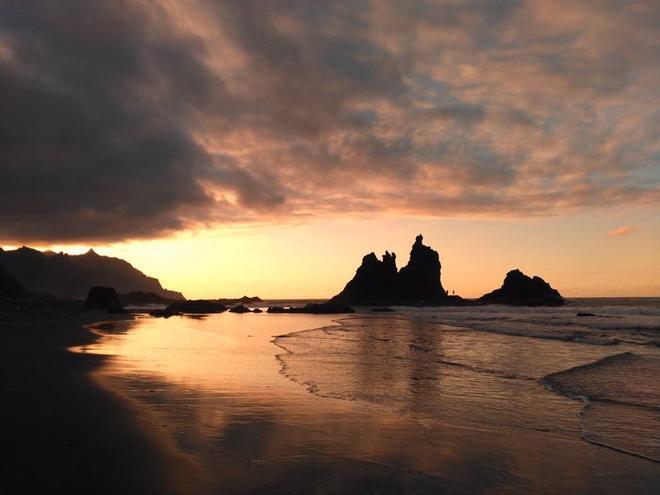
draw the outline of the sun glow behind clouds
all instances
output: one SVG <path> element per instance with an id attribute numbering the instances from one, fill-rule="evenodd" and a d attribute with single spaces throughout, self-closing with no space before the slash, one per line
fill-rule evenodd
<path id="1" fill-rule="evenodd" d="M 253 294 L 278 297 L 328 297 L 340 290 L 366 252 L 396 250 L 403 265 L 414 236 L 420 232 L 442 254 L 444 286 L 466 296 L 476 296 L 499 285 L 506 270 L 516 267 L 546 277 L 566 295 L 659 294 L 660 135 L 659 109 L 660 66 L 657 31 L 660 13 L 658 1 L 604 2 L 565 0 L 311 2 L 168 0 L 150 2 L 100 0 L 77 3 L 77 22 L 66 7 L 48 1 L 0 3 L 0 71 L 3 75 L 0 128 L 12 131 L 8 139 L 0 139 L 0 156 L 5 157 L 0 185 L 0 243 L 48 246 L 82 253 L 90 242 L 102 253 L 121 257 L 193 298 Z"/>
<path id="2" fill-rule="evenodd" d="M 399 218 L 386 220 L 351 219 L 311 222 L 303 224 L 207 230 L 183 234 L 167 239 L 130 242 L 95 248 L 99 253 L 124 258 L 146 273 L 158 277 L 165 287 L 182 291 L 188 297 L 236 297 L 250 294 L 270 298 L 327 298 L 337 293 L 352 276 L 363 255 L 373 251 L 379 256 L 386 250 L 397 252 L 399 267 L 406 263 L 412 242 L 418 233 L 423 233 L 425 242 L 440 252 L 443 286 L 465 297 L 476 297 L 499 286 L 508 270 L 518 268 L 529 274 L 541 275 L 566 296 L 660 296 L 660 227 L 655 212 L 630 210 L 559 218 L 548 218 L 529 221 L 445 220 Z M 603 239 L 603 232 L 634 214 L 639 229 L 634 236 L 624 236 L 616 244 Z"/>

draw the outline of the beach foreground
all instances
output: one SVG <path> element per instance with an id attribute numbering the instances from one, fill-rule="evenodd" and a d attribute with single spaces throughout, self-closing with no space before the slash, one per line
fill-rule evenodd
<path id="1" fill-rule="evenodd" d="M 105 364 L 105 356 L 69 352 L 68 347 L 93 344 L 99 337 L 85 328 L 88 324 L 113 317 L 102 312 L 88 312 L 82 314 L 53 318 L 42 316 L 15 322 L 0 321 L 0 381 L 3 459 L 0 468 L 2 475 L 0 492 L 8 494 L 65 493 L 168 493 L 183 487 L 164 484 L 164 472 L 172 473 L 187 466 L 175 462 L 177 457 L 167 455 L 145 432 L 128 403 L 92 380 L 92 372 Z M 127 319 L 126 314 L 113 319 Z"/>
<path id="2" fill-rule="evenodd" d="M 414 310 L 387 316 L 359 315 L 337 322 L 327 315 L 216 315 L 199 318 L 143 319 L 94 329 L 104 338 L 76 349 L 79 353 L 110 355 L 93 374 L 94 381 L 123 400 L 135 416 L 148 445 L 155 446 L 159 456 L 148 458 L 159 482 L 171 493 L 494 493 L 651 493 L 659 486 L 657 389 L 641 376 L 627 375 L 642 361 L 647 372 L 657 366 L 657 347 L 652 344 L 658 309 L 651 306 L 644 322 L 615 308 L 600 308 L 617 314 L 620 323 L 586 323 L 575 317 L 574 309 L 517 310 L 515 319 L 498 308 L 469 313 L 473 329 L 455 324 L 469 314 L 460 311 Z M 618 388 L 618 399 L 572 398 L 566 390 L 553 390 L 553 386 L 592 388 L 598 385 L 579 367 L 611 356 L 624 356 L 606 360 L 603 375 L 615 389 L 619 380 L 640 384 L 642 389 Z M 486 323 L 497 317 L 499 311 L 501 333 L 485 329 Z M 577 338 L 562 334 L 579 329 Z M 551 315 L 552 324 L 537 323 Z M 647 403 L 639 403 L 639 389 Z"/>

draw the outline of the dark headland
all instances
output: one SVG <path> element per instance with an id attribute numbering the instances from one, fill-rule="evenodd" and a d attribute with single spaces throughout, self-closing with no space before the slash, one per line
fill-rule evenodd
<path id="1" fill-rule="evenodd" d="M 27 291 L 37 294 L 48 294 L 55 297 L 82 300 L 86 297 L 90 287 L 95 286 L 112 287 L 119 293 L 141 292 L 154 294 L 170 300 L 179 300 L 184 298 L 180 292 L 164 289 L 156 278 L 147 276 L 124 260 L 100 255 L 90 249 L 87 253 L 80 255 L 71 255 L 64 253 L 44 252 L 24 246 L 15 250 L 4 250 L 0 247 L 0 264 L 19 281 Z M 133 297 L 140 297 L 134 293 Z"/>

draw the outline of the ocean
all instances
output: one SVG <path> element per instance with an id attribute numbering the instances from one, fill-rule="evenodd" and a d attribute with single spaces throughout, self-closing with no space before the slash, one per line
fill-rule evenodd
<path id="1" fill-rule="evenodd" d="M 108 355 L 97 381 L 131 403 L 144 427 L 155 433 L 170 450 L 195 461 L 197 469 L 187 475 L 191 493 L 657 493 L 660 489 L 660 298 L 607 299 L 576 299 L 559 308 L 517 308 L 498 306 L 442 308 L 397 308 L 397 313 L 377 314 L 366 311 L 350 315 L 229 314 L 161 319 L 140 315 L 132 322 L 96 326 L 93 330 L 103 338 L 75 351 Z"/>

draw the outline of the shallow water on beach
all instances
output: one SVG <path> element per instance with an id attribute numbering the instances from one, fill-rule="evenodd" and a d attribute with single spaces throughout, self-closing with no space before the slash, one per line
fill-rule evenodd
<path id="1" fill-rule="evenodd" d="M 579 302 L 558 309 L 465 308 L 407 309 L 382 316 L 365 313 L 345 317 L 312 315 L 230 314 L 162 319 L 140 317 L 134 321 L 96 329 L 104 338 L 77 351 L 111 355 L 98 379 L 131 403 L 145 427 L 159 436 L 163 444 L 196 462 L 200 470 L 187 474 L 187 491 L 203 493 L 486 493 L 653 493 L 660 487 L 658 384 L 660 300 L 621 304 L 611 300 Z M 576 311 L 599 313 L 598 317 L 576 318 Z"/>

